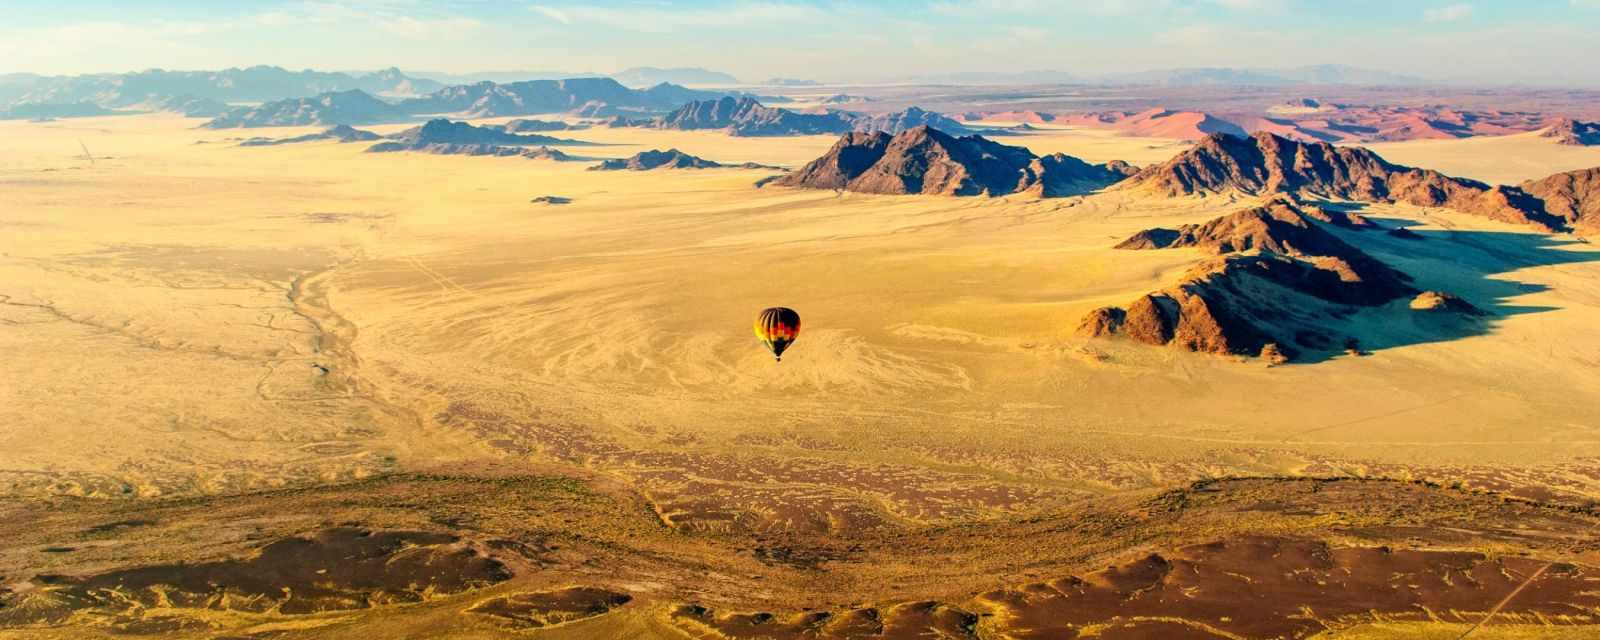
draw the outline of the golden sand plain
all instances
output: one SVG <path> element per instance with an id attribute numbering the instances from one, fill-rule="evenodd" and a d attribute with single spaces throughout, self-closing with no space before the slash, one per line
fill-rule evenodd
<path id="1" fill-rule="evenodd" d="M 1373 205 L 1362 212 L 1387 224 L 1411 224 L 1427 241 L 1378 238 L 1363 246 L 1416 277 L 1419 288 L 1451 291 L 1495 313 L 1481 333 L 1439 336 L 1412 325 L 1393 307 L 1364 312 L 1355 319 L 1372 354 L 1282 366 L 1074 336 L 1082 314 L 1165 286 L 1202 256 L 1192 251 L 1120 252 L 1109 247 L 1139 229 L 1206 220 L 1249 202 L 1231 197 L 1155 200 L 1117 192 L 1067 199 L 898 197 L 754 187 L 766 170 L 588 172 L 588 162 L 362 153 L 365 144 L 316 143 L 260 148 L 235 147 L 240 131 L 197 130 L 197 120 L 152 115 L 0 125 L 0 489 L 7 495 L 125 497 L 211 495 L 488 464 L 570 468 L 633 489 L 665 527 L 694 535 L 797 530 L 828 534 L 868 528 L 957 523 L 1046 510 L 1091 497 L 1233 475 L 1363 475 L 1425 478 L 1535 496 L 1600 497 L 1600 341 L 1600 249 L 1447 211 Z M 717 161 L 798 166 L 829 148 L 832 137 L 739 138 L 711 132 L 593 129 L 559 134 L 599 144 L 566 150 L 593 159 L 670 146 Z M 1385 146 L 1393 160 L 1477 176 L 1537 177 L 1580 161 L 1566 151 L 1530 155 L 1524 138 Z M 1003 140 L 1038 150 L 1150 164 L 1178 152 L 1181 144 L 1056 128 Z M 805 331 L 778 365 L 749 331 L 755 311 L 778 304 L 800 310 Z M 1460 158 L 1504 152 L 1550 169 L 1475 170 Z M 567 206 L 530 203 L 544 194 L 572 198 Z M 287 136 L 313 129 L 266 129 L 248 135 Z"/>
<path id="2" fill-rule="evenodd" d="M 587 172 L 587 163 L 360 152 L 364 145 L 325 143 L 242 149 L 182 118 L 146 116 L 5 125 L 4 175 L 5 377 L 0 468 L 12 490 L 169 493 L 342 477 L 497 453 L 483 438 L 438 424 L 434 418 L 454 402 L 517 418 L 563 421 L 634 447 L 804 454 L 811 445 L 837 463 L 900 463 L 931 473 L 972 474 L 1044 495 L 1145 486 L 1234 472 L 1293 473 L 1328 463 L 1353 472 L 1368 464 L 1539 468 L 1593 457 L 1597 444 L 1600 345 L 1587 338 L 1600 305 L 1600 268 L 1589 246 L 1444 212 L 1374 206 L 1367 214 L 1415 219 L 1440 242 L 1379 245 L 1428 287 L 1508 310 L 1485 335 L 1403 344 L 1366 356 L 1281 368 L 1073 337 L 1083 312 L 1158 288 L 1199 257 L 1192 252 L 1117 252 L 1108 246 L 1141 228 L 1202 220 L 1238 205 L 1226 199 L 1141 200 L 1119 193 L 1072 199 L 899 197 L 753 188 L 763 170 Z M 609 158 L 669 145 L 719 161 L 799 165 L 831 145 L 829 138 L 733 138 L 717 133 L 595 128 L 572 136 L 608 143 L 571 152 Z M 776 366 L 748 333 L 753 311 L 779 303 L 801 310 L 807 327 L 791 358 Z M 1092 135 L 1088 146 L 1128 145 L 1124 157 L 1150 163 L 1150 141 Z M 1077 131 L 1007 139 L 1071 152 Z M 530 204 L 540 194 L 574 198 L 569 206 Z M 916 519 L 938 514 L 907 506 L 892 515 Z M 331 357 L 318 352 L 327 340 L 346 341 Z M 79 139 L 101 158 L 82 159 Z"/>

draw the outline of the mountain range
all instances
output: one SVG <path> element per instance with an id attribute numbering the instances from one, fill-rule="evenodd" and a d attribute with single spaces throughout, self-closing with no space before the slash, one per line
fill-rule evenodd
<path id="1" fill-rule="evenodd" d="M 638 114 L 661 113 L 690 101 L 721 97 L 724 93 L 693 90 L 670 84 L 662 84 L 643 90 L 630 89 L 609 78 L 579 78 L 562 80 L 540 80 L 501 84 L 486 82 L 442 88 L 426 96 L 390 103 L 358 90 L 328 93 L 313 97 L 278 100 L 251 107 L 236 108 L 208 122 L 205 127 L 220 128 L 326 124 L 364 124 L 398 121 L 419 115 L 452 113 L 474 118 L 572 112 L 582 112 L 589 115 L 603 107 Z"/>
<path id="2" fill-rule="evenodd" d="M 70 76 L 7 76 L 7 81 L 0 83 L 0 103 L 64 103 L 88 101 L 107 108 L 129 107 L 149 100 L 180 96 L 222 102 L 259 102 L 312 96 L 332 92 L 359 90 L 378 95 L 401 97 L 420 95 L 444 88 L 439 82 L 407 76 L 395 68 L 359 75 L 308 70 L 290 71 L 274 65 L 211 71 L 174 71 L 155 69 L 131 73 Z"/>
<path id="3" fill-rule="evenodd" d="M 884 131 L 892 134 L 921 126 L 930 126 L 950 134 L 965 135 L 973 132 L 960 123 L 943 115 L 913 106 L 901 111 L 877 114 L 867 114 L 833 110 L 802 112 L 765 106 L 751 97 L 725 97 L 714 100 L 700 100 L 687 103 L 667 115 L 644 124 L 656 128 L 682 130 L 723 130 L 733 136 L 774 136 L 838 134 L 850 131 Z"/>
<path id="4" fill-rule="evenodd" d="M 1561 220 L 1546 213 L 1542 202 L 1517 187 L 1491 186 L 1477 181 L 1447 176 L 1436 171 L 1392 164 L 1365 148 L 1296 141 L 1260 131 L 1247 137 L 1215 133 L 1164 163 L 1148 167 L 1114 188 L 1121 190 L 1139 191 L 1169 197 L 1234 191 L 1257 195 L 1288 193 L 1365 202 L 1404 203 L 1428 207 L 1445 207 L 1498 220 L 1556 230 L 1566 225 Z"/>

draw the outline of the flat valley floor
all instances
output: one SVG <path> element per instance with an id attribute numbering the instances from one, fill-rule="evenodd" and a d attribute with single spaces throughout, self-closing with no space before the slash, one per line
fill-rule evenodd
<path id="1" fill-rule="evenodd" d="M 1429 288 L 1456 292 L 1491 313 L 1479 329 L 1442 335 L 1375 308 L 1350 320 L 1368 352 L 1279 366 L 1075 335 L 1084 313 L 1160 288 L 1203 257 L 1198 251 L 1121 252 L 1110 247 L 1140 229 L 1203 221 L 1253 203 L 1246 197 L 1155 199 L 1115 191 L 1070 199 L 880 196 L 755 186 L 771 169 L 586 172 L 592 162 L 362 153 L 365 145 L 322 142 L 250 149 L 181 117 L 149 115 L 0 125 L 0 639 L 139 635 L 204 638 L 577 637 L 1099 637 L 1580 638 L 1600 633 L 1600 339 L 1600 246 L 1441 210 L 1369 204 L 1359 213 L 1423 237 L 1377 239 L 1364 246 Z M 1374 146 L 1388 159 L 1491 181 L 1516 181 L 1600 163 L 1600 148 L 1563 148 L 1527 135 Z M 720 162 L 799 166 L 829 149 L 833 137 L 741 138 L 715 133 L 596 128 L 560 134 L 596 143 L 564 150 L 591 159 L 673 147 Z M 1098 161 L 1161 162 L 1187 143 L 1051 127 L 1001 141 Z M 778 304 L 799 310 L 805 329 L 780 365 L 750 333 L 755 312 Z"/>

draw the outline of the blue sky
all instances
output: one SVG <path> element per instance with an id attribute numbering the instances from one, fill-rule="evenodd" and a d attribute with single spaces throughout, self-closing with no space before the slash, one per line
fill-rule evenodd
<path id="1" fill-rule="evenodd" d="M 200 69 L 272 63 L 292 68 L 359 69 L 386 67 L 457 72 L 491 70 L 615 71 L 630 66 L 704 66 L 753 80 L 776 76 L 858 81 L 952 71 L 1049 69 L 1088 74 L 1186 66 L 1278 66 L 1343 63 L 1459 81 L 1600 85 L 1600 0 L 961 0 L 854 2 L 811 0 L 536 0 L 524 2 L 386 0 L 193 2 L 7 0 L 0 32 L 0 72 L 79 73 L 151 68 Z"/>

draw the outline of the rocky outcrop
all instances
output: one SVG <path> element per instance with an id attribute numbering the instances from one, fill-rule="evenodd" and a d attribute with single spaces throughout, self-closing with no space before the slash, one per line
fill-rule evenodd
<path id="1" fill-rule="evenodd" d="M 258 106 L 232 110 L 209 121 L 202 127 L 214 129 L 280 126 L 333 125 L 344 124 L 351 125 L 398 121 L 408 118 L 406 112 L 363 91 L 350 90 L 323 94 L 315 97 L 291 99 L 269 102 Z"/>
<path id="2" fill-rule="evenodd" d="M 1600 234 L 1600 167 L 1560 173 L 1538 180 L 1529 181 L 1522 184 L 1521 189 L 1541 201 L 1543 208 L 1547 214 L 1561 219 L 1577 233 L 1587 235 Z"/>
<path id="3" fill-rule="evenodd" d="M 1483 315 L 1482 311 L 1465 300 L 1453 294 L 1437 291 L 1424 291 L 1413 298 L 1409 305 L 1412 310 L 1446 313 L 1473 316 Z"/>
<path id="4" fill-rule="evenodd" d="M 1258 356 L 1269 346 L 1273 361 L 1293 358 L 1300 349 L 1322 350 L 1335 343 L 1335 331 L 1327 326 L 1328 321 L 1348 315 L 1354 308 L 1378 306 L 1417 294 L 1408 276 L 1338 238 L 1301 205 L 1285 199 L 1239 211 L 1198 225 L 1144 231 L 1118 245 L 1122 249 L 1195 248 L 1217 256 L 1197 264 L 1174 286 L 1142 296 L 1124 307 L 1106 307 L 1092 311 L 1081 321 L 1077 332 L 1088 337 L 1124 336 L 1151 345 L 1173 345 L 1196 352 Z"/>
<path id="5" fill-rule="evenodd" d="M 1391 164 L 1368 149 L 1298 141 L 1260 132 L 1247 137 L 1218 134 L 1209 136 L 1164 164 L 1148 167 L 1116 188 L 1173 196 L 1234 191 L 1250 194 L 1291 193 L 1365 202 L 1404 203 L 1420 206 L 1444 207 L 1497 220 L 1555 230 L 1561 222 L 1546 214 L 1538 201 L 1517 187 L 1491 186 L 1476 181 L 1446 176 L 1438 172 Z"/>
<path id="6" fill-rule="evenodd" d="M 1040 157 L 1024 148 L 999 144 L 978 136 L 954 137 L 924 125 L 897 134 L 856 132 L 844 135 L 827 154 L 773 183 L 781 186 L 842 190 L 883 194 L 988 195 L 995 196 L 1024 192 L 1048 196 L 1074 195 L 1100 189 L 1125 177 L 1132 169 L 1124 163 L 1093 165 L 1063 154 Z"/>
<path id="7" fill-rule="evenodd" d="M 529 133 L 555 131 L 579 130 L 585 127 L 558 121 L 518 118 L 508 121 L 501 125 L 490 125 L 484 128 L 494 128 L 509 133 Z"/>
<path id="8" fill-rule="evenodd" d="M 517 156 L 536 159 L 571 160 L 571 156 L 544 145 L 554 144 L 584 144 L 580 142 L 540 135 L 525 135 L 510 133 L 495 127 L 478 127 L 465 122 L 455 122 L 444 119 L 435 119 L 419 127 L 415 127 L 390 136 L 391 140 L 367 148 L 368 153 L 378 153 L 407 151 L 446 155 L 493 156 Z M 526 147 L 533 145 L 541 145 L 533 150 Z"/>
<path id="9" fill-rule="evenodd" d="M 253 138 L 240 142 L 238 146 L 273 146 L 298 143 L 331 140 L 343 143 L 378 140 L 382 138 L 379 134 L 359 129 L 346 125 L 337 125 L 321 132 L 285 138 Z"/>
<path id="10" fill-rule="evenodd" d="M 657 150 L 645 151 L 625 159 L 609 159 L 589 168 L 592 171 L 613 171 L 618 170 L 641 171 L 660 169 L 693 169 L 716 168 L 728 166 L 691 155 L 675 149 L 670 149 L 665 151 Z"/>
<path id="11" fill-rule="evenodd" d="M 846 94 L 835 94 L 822 99 L 819 103 L 834 105 L 839 104 L 860 103 L 874 101 L 870 97 Z"/>
<path id="12" fill-rule="evenodd" d="M 1558 144 L 1578 146 L 1591 146 L 1600 145 L 1600 123 L 1592 122 L 1583 122 L 1572 119 L 1562 119 L 1548 127 L 1539 134 L 1543 137 L 1552 139 Z"/>
<path id="13" fill-rule="evenodd" d="M 454 121 L 440 118 L 431 120 L 421 126 L 411 128 L 390 136 L 390 139 L 407 144 L 435 144 L 439 143 L 462 144 L 524 145 L 581 144 L 577 141 L 539 135 L 528 135 L 513 133 L 501 127 L 487 126 L 476 126 L 466 122 Z"/>

